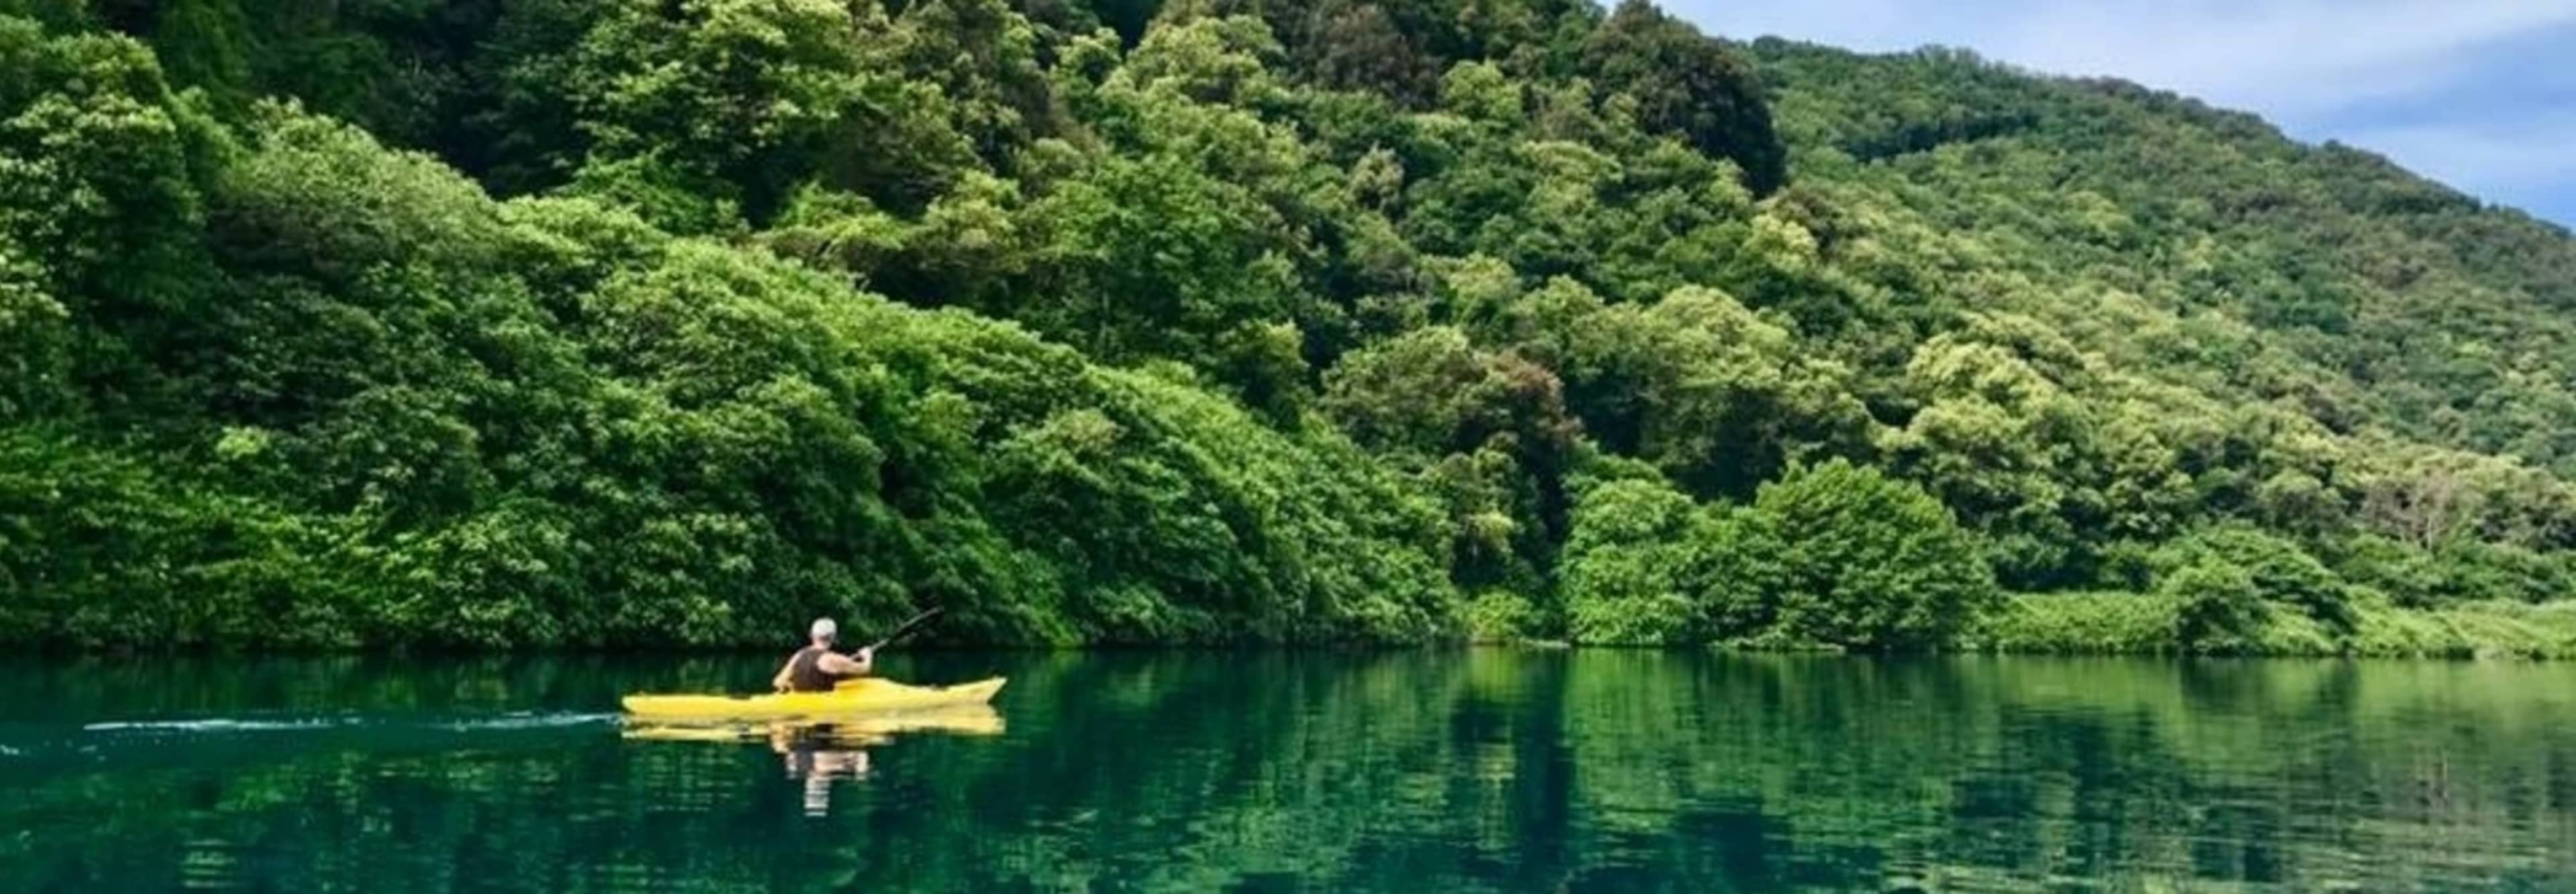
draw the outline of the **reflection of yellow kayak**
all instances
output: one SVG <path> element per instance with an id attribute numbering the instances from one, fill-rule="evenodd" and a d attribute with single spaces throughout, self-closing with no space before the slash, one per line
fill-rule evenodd
<path id="1" fill-rule="evenodd" d="M 802 718 L 832 718 L 891 711 L 908 711 L 952 705 L 983 705 L 1007 682 L 1002 677 L 948 687 L 912 686 L 871 677 L 844 681 L 832 692 L 771 694 L 742 697 L 687 695 L 639 695 L 623 697 L 620 704 L 636 720 L 660 723 L 718 723 L 727 721 Z"/>
<path id="2" fill-rule="evenodd" d="M 930 732 L 967 735 L 999 735 L 1005 730 L 1001 716 L 987 704 L 964 704 L 925 709 L 818 719 L 771 720 L 746 722 L 696 723 L 681 725 L 643 721 L 624 730 L 625 738 L 645 740 L 735 742 L 787 736 L 804 736 L 844 745 L 878 745 L 899 734 Z"/>

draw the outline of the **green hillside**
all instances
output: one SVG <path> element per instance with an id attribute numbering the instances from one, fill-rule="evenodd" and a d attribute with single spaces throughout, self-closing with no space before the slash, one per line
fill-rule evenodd
<path id="1" fill-rule="evenodd" d="M 1110 2 L 1106 0 L 342 0 L 0 0 L 0 641 L 46 644 L 629 646 L 772 643 L 823 611 L 862 626 L 942 603 L 952 640 L 997 643 L 1411 642 L 1465 637 L 1785 647 L 2576 655 L 2576 384 L 2576 243 L 2560 228 L 2480 203 L 2354 149 L 2299 145 L 2255 119 L 2125 84 L 2041 78 L 1945 51 L 1869 57 L 1795 43 L 1716 41 L 1647 6 L 1525 0 Z"/>

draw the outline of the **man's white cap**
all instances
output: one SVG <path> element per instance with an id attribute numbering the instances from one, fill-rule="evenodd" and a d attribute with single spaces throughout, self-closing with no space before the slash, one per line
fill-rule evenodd
<path id="1" fill-rule="evenodd" d="M 810 629 L 810 638 L 832 638 L 837 636 L 837 626 L 833 619 L 827 617 L 818 619 L 813 622 Z"/>

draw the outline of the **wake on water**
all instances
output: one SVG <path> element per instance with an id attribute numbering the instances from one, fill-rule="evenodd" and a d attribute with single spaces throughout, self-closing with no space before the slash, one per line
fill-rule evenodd
<path id="1" fill-rule="evenodd" d="M 249 720 L 222 718 L 164 721 L 106 722 L 85 724 L 82 728 L 84 732 L 160 731 L 171 732 L 237 732 L 276 731 L 330 728 L 341 724 L 329 719 L 276 720 Z"/>
<path id="2" fill-rule="evenodd" d="M 512 712 L 498 715 L 442 718 L 393 717 L 360 715 L 290 718 L 201 718 L 170 720 L 98 722 L 82 725 L 85 732 L 242 733 L 351 729 L 393 731 L 408 730 L 460 732 L 563 728 L 612 723 L 620 717 L 617 713 Z"/>
<path id="3" fill-rule="evenodd" d="M 238 754 L 311 747 L 369 750 L 462 749 L 528 746 L 589 727 L 614 728 L 620 715 L 611 713 L 519 711 L 497 714 L 242 716 L 100 721 L 73 726 L 0 722 L 0 762 L 67 760 L 89 762 L 120 756 L 151 755 L 154 759 L 215 753 Z"/>

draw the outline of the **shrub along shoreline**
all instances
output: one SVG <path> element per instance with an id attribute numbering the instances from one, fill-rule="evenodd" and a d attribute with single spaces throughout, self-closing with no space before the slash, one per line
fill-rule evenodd
<path id="1" fill-rule="evenodd" d="M 2353 629 L 2339 634 L 2294 611 L 2273 611 L 2228 649 L 2199 652 L 2240 656 L 2576 660 L 2576 605 L 2529 605 L 2490 600 L 2427 610 L 2374 605 L 2357 609 Z M 2185 654 L 2174 636 L 2184 617 L 2184 601 L 2158 593 L 2015 594 L 1959 643 L 1964 650 L 2003 654 L 2102 655 L 2152 655 Z"/>

